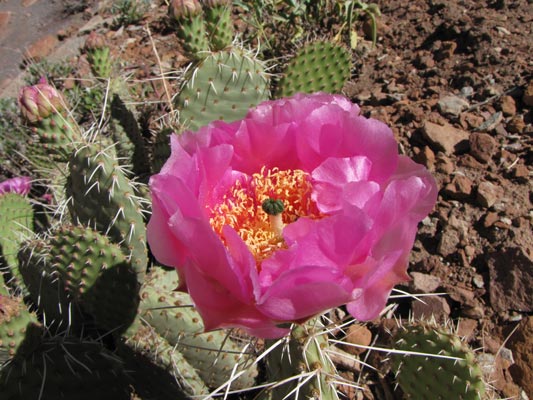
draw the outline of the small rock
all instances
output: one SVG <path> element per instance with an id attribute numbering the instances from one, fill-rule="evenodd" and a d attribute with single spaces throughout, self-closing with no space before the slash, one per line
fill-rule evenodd
<path id="1" fill-rule="evenodd" d="M 526 125 L 524 121 L 523 116 L 515 116 L 509 120 L 506 125 L 506 128 L 508 132 L 512 133 L 516 133 L 520 134 L 524 132 L 526 128 Z"/>
<path id="2" fill-rule="evenodd" d="M 489 294 L 492 306 L 496 311 L 501 312 L 509 310 L 514 310 L 522 312 L 533 312 L 533 261 L 523 248 L 519 247 L 512 247 L 502 251 L 490 253 L 488 261 L 490 282 Z"/>
<path id="3" fill-rule="evenodd" d="M 423 146 L 425 147 L 415 155 L 415 161 L 416 161 L 426 166 L 430 171 L 434 171 L 435 167 L 435 155 L 433 151 L 427 146 Z"/>
<path id="4" fill-rule="evenodd" d="M 456 169 L 452 160 L 441 153 L 441 154 L 437 156 L 436 161 L 436 170 L 444 174 L 449 175 Z"/>
<path id="5" fill-rule="evenodd" d="M 58 45 L 59 41 L 56 35 L 48 35 L 43 37 L 36 42 L 29 46 L 25 52 L 25 58 L 36 61 L 42 60 L 50 54 L 54 48 Z"/>
<path id="6" fill-rule="evenodd" d="M 439 278 L 435 276 L 422 273 L 418 272 L 412 272 L 410 274 L 413 279 L 412 283 L 415 290 L 419 292 L 426 293 L 433 293 L 440 286 L 441 282 Z"/>
<path id="7" fill-rule="evenodd" d="M 435 53 L 435 57 L 434 57 L 436 61 L 441 61 L 445 59 L 448 59 L 452 57 L 457 47 L 457 43 L 454 41 L 446 41 L 441 43 L 441 45 L 437 52 Z"/>
<path id="8" fill-rule="evenodd" d="M 470 135 L 469 139 L 470 147 L 470 154 L 476 158 L 479 162 L 486 163 L 490 161 L 493 155 L 496 148 L 496 141 L 489 135 L 485 133 L 474 132 Z"/>
<path id="9" fill-rule="evenodd" d="M 489 208 L 495 204 L 499 200 L 500 200 L 504 193 L 502 188 L 488 181 L 484 181 L 478 186 L 477 191 L 477 201 L 482 207 Z"/>
<path id="10" fill-rule="evenodd" d="M 461 88 L 460 92 L 462 97 L 471 97 L 474 93 L 474 91 L 473 87 L 469 86 L 464 86 L 466 87 Z"/>
<path id="11" fill-rule="evenodd" d="M 516 113 L 516 104 L 514 99 L 510 96 L 506 95 L 501 97 L 499 106 L 504 116 L 514 116 Z"/>
<path id="12" fill-rule="evenodd" d="M 513 175 L 518 181 L 526 183 L 529 178 L 530 173 L 529 170 L 526 166 L 522 164 L 519 164 L 515 166 Z"/>
<path id="13" fill-rule="evenodd" d="M 22 0 L 22 6 L 26 8 L 31 6 L 37 2 L 39 0 Z"/>
<path id="14" fill-rule="evenodd" d="M 412 305 L 412 315 L 415 320 L 422 319 L 431 319 L 433 316 L 437 321 L 441 321 L 447 319 L 451 311 L 450 307 L 447 302 L 443 297 L 437 296 L 426 296 L 418 300 L 413 300 Z"/>
<path id="15" fill-rule="evenodd" d="M 440 113 L 444 115 L 450 115 L 457 116 L 463 111 L 467 109 L 470 105 L 468 101 L 463 98 L 452 95 L 441 98 L 437 104 L 437 107 Z"/>
<path id="16" fill-rule="evenodd" d="M 459 321 L 457 328 L 457 335 L 466 339 L 466 342 L 470 341 L 473 338 L 475 331 L 478 322 L 475 320 L 467 318 L 464 318 Z"/>
<path id="17" fill-rule="evenodd" d="M 533 107 L 533 80 L 530 80 L 525 90 L 523 95 L 522 100 L 526 106 Z"/>
<path id="18" fill-rule="evenodd" d="M 500 111 L 498 111 L 485 120 L 477 129 L 476 127 L 476 131 L 491 131 L 497 127 L 501 122 L 503 119 L 503 113 Z"/>
<path id="19" fill-rule="evenodd" d="M 445 257 L 455 253 L 460 242 L 459 233 L 454 229 L 446 227 L 442 233 L 437 249 L 438 253 Z"/>
<path id="20" fill-rule="evenodd" d="M 449 198 L 457 200 L 465 200 L 471 195 L 472 191 L 472 181 L 468 178 L 462 175 L 455 175 L 451 183 L 447 184 L 444 189 L 444 192 Z"/>
<path id="21" fill-rule="evenodd" d="M 520 322 L 518 328 L 514 334 L 510 339 L 508 345 L 512 351 L 514 356 L 515 364 L 510 367 L 510 371 L 516 383 L 524 389 L 529 396 L 533 395 L 533 320 L 533 316 L 529 316 Z"/>
<path id="22" fill-rule="evenodd" d="M 468 140 L 469 136 L 468 132 L 455 128 L 449 124 L 441 125 L 426 121 L 423 127 L 422 132 L 425 138 L 438 150 L 442 150 L 448 155 L 454 154 L 457 151 L 465 151 L 468 147 Z"/>
<path id="23" fill-rule="evenodd" d="M 347 352 L 354 355 L 358 355 L 363 353 L 368 349 L 356 346 L 370 346 L 372 339 L 372 334 L 366 326 L 357 324 L 352 324 L 348 329 L 347 334 L 344 341 L 352 345 L 344 345 L 343 349 Z"/>

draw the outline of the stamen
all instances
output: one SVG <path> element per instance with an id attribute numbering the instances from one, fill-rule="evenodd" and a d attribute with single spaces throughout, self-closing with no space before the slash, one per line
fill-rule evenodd
<path id="1" fill-rule="evenodd" d="M 216 205 L 207 209 L 210 216 L 210 223 L 216 233 L 221 236 L 222 228 L 226 225 L 233 227 L 250 249 L 256 260 L 259 269 L 262 260 L 268 257 L 275 251 L 286 248 L 282 235 L 283 227 L 303 216 L 314 219 L 322 217 L 311 197 L 312 187 L 309 174 L 301 170 L 281 170 L 277 168 L 267 169 L 263 167 L 259 173 L 253 174 L 248 181 L 237 180 Z"/>

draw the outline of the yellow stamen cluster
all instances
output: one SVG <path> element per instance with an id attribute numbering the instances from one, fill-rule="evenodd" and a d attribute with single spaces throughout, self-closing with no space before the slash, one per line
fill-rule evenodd
<path id="1" fill-rule="evenodd" d="M 262 203 L 267 199 L 278 199 L 283 202 L 284 208 L 282 215 L 283 223 L 288 224 L 303 216 L 311 218 L 320 218 L 321 216 L 315 204 L 311 199 L 312 186 L 308 174 L 301 170 L 280 170 L 276 168 L 268 169 L 263 167 L 259 173 L 253 174 L 249 182 L 237 181 L 233 186 L 223 197 L 221 202 L 209 210 L 211 227 L 220 235 L 224 225 L 233 227 L 250 249 L 255 258 L 258 265 L 274 251 L 285 247 L 283 240 L 270 226 L 268 215 L 262 209 Z"/>

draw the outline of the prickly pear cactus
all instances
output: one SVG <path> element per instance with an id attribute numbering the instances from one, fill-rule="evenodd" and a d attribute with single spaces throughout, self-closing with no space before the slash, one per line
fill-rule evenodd
<path id="1" fill-rule="evenodd" d="M 21 279 L 18 267 L 17 253 L 22 242 L 33 233 L 33 221 L 34 213 L 30 202 L 28 198 L 22 195 L 15 193 L 7 193 L 0 195 L 0 243 L 1 255 L 4 259 L 7 265 L 7 271 L 0 271 L 0 273 L 5 272 L 7 273 L 9 283 L 16 286 L 20 286 Z"/>
<path id="2" fill-rule="evenodd" d="M 127 178 L 112 149 L 99 149 L 94 143 L 78 149 L 72 156 L 69 165 L 70 174 L 66 187 L 67 196 L 71 199 L 68 205 L 73 220 L 87 226 L 93 226 L 100 232 L 109 236 L 112 241 L 120 245 L 137 273 L 139 281 L 141 282 L 147 267 L 146 230 L 142 214 L 141 199 L 136 196 L 132 182 Z"/>
<path id="3" fill-rule="evenodd" d="M 169 4 L 169 12 L 170 18 L 176 22 L 177 28 L 177 34 L 181 42 L 183 48 L 187 56 L 192 59 L 200 60 L 210 51 L 209 44 L 203 13 L 202 7 L 199 0 L 172 0 Z"/>
<path id="4" fill-rule="evenodd" d="M 190 72 L 187 80 L 179 95 L 178 102 L 178 107 L 180 111 L 180 122 L 190 129 L 195 130 L 215 120 L 224 120 L 230 122 L 244 117 L 250 108 L 269 98 L 269 80 L 262 62 L 243 51 L 236 49 L 230 52 L 223 51 L 209 55 L 194 68 Z"/>
<path id="5" fill-rule="evenodd" d="M 209 387 L 216 388 L 224 384 L 231 377 L 233 373 L 245 371 L 239 378 L 232 382 L 231 389 L 240 389 L 253 386 L 258 373 L 256 365 L 250 365 L 250 357 L 243 353 L 244 346 L 240 346 L 230 338 L 222 331 L 216 331 L 203 333 L 203 325 L 201 317 L 193 307 L 189 295 L 175 290 L 180 284 L 175 270 L 168 271 L 159 268 L 152 270 L 141 291 L 140 317 L 159 334 L 167 340 L 170 345 L 175 347 L 196 370 L 202 379 Z"/>
<path id="6" fill-rule="evenodd" d="M 322 91 L 329 93 L 340 93 L 346 81 L 350 78 L 351 68 L 351 57 L 349 52 L 343 46 L 328 42 L 316 42 L 305 45 L 288 64 L 278 85 L 277 94 L 277 98 L 288 97 L 299 92 L 306 93 L 310 93 Z"/>
<path id="7" fill-rule="evenodd" d="M 154 173 L 158 173 L 171 154 L 170 143 L 170 137 L 173 133 L 172 128 L 162 128 L 156 135 L 154 139 L 152 150 L 151 166 Z"/>
<path id="8" fill-rule="evenodd" d="M 105 37 L 93 31 L 89 35 L 86 40 L 84 47 L 87 55 L 87 59 L 89 62 L 93 73 L 96 77 L 106 79 L 111 76 L 112 66 L 112 60 L 110 54 L 110 49 L 106 43 Z"/>
<path id="9" fill-rule="evenodd" d="M 68 399 L 91 400 L 98 399 L 121 400 L 129 400 L 131 391 L 129 380 L 120 361 L 99 343 L 82 342 L 78 339 L 58 337 L 42 343 L 31 352 L 18 355 L 0 371 L 0 392 L 3 400 L 38 399 Z"/>
<path id="10" fill-rule="evenodd" d="M 275 385 L 265 391 L 262 399 L 318 399 L 329 400 L 338 399 L 336 388 L 330 381 L 332 377 L 336 375 L 335 368 L 331 361 L 325 354 L 324 350 L 328 347 L 327 334 L 323 333 L 323 327 L 318 319 L 314 319 L 292 328 L 290 336 L 286 338 L 284 343 L 276 343 L 270 339 L 266 345 L 275 346 L 268 356 L 267 361 L 267 367 L 269 379 L 273 384 L 287 379 L 289 381 L 279 385 Z"/>
<path id="11" fill-rule="evenodd" d="M 443 399 L 481 400 L 484 393 L 485 388 L 480 367 L 476 362 L 474 353 L 468 346 L 461 342 L 460 338 L 452 333 L 424 324 L 406 326 L 397 333 L 395 350 L 424 354 L 394 354 L 392 360 L 398 383 L 407 399 L 428 400 Z"/>
<path id="12" fill-rule="evenodd" d="M 204 2 L 205 18 L 207 31 L 212 50 L 217 51 L 222 50 L 231 45 L 234 34 L 233 24 L 231 19 L 232 1 L 228 0 L 205 0 Z"/>
<path id="13" fill-rule="evenodd" d="M 118 245 L 112 242 L 105 236 L 87 227 L 66 225 L 59 228 L 50 239 L 50 256 L 52 267 L 57 272 L 58 278 L 63 284 L 65 291 L 73 302 L 78 303 L 82 310 L 93 317 L 97 326 L 109 330 L 125 330 L 133 321 L 137 312 L 139 286 L 135 272 Z"/>
<path id="14" fill-rule="evenodd" d="M 11 297 L 0 295 L 0 366 L 6 361 L 14 357 L 20 345 L 24 340 L 29 326 L 34 325 L 39 326 L 36 315 L 28 311 L 21 297 Z"/>

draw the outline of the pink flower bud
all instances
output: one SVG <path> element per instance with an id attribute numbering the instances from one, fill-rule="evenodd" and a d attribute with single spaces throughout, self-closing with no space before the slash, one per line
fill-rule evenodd
<path id="1" fill-rule="evenodd" d="M 169 13 L 171 17 L 178 21 L 192 16 L 200 14 L 202 11 L 202 6 L 198 0 L 172 0 L 169 5 Z"/>
<path id="2" fill-rule="evenodd" d="M 22 116 L 31 123 L 35 123 L 41 119 L 47 117 L 52 114 L 60 112 L 65 108 L 64 101 L 61 95 L 57 92 L 55 88 L 50 85 L 41 79 L 37 85 L 23 87 L 20 91 L 18 99 Z"/>

